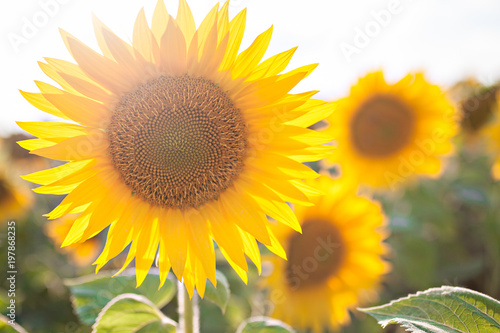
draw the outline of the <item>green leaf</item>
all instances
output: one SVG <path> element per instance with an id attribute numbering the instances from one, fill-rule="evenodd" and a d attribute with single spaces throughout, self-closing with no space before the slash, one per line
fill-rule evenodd
<path id="1" fill-rule="evenodd" d="M 223 273 L 217 270 L 216 272 L 217 286 L 218 287 L 214 287 L 211 282 L 207 282 L 204 298 L 205 299 L 209 300 L 219 306 L 224 313 L 230 296 L 230 292 L 228 280 Z"/>
<path id="2" fill-rule="evenodd" d="M 67 287 L 68 286 L 72 294 L 72 302 L 78 316 L 83 323 L 91 325 L 95 322 L 97 316 L 103 307 L 111 300 L 120 294 L 129 293 L 143 295 L 159 308 L 165 306 L 174 296 L 176 292 L 176 284 L 172 279 L 167 279 L 163 287 L 159 291 L 158 288 L 160 281 L 157 269 L 150 272 L 140 287 L 136 288 L 135 269 L 127 269 L 123 273 L 113 278 L 110 273 L 102 273 L 64 281 Z"/>
<path id="3" fill-rule="evenodd" d="M 162 314 L 160 310 L 150 301 L 145 296 L 134 294 L 123 294 L 116 297 L 107 304 L 102 310 L 98 316 L 96 322 L 93 326 L 92 333 L 175 333 L 177 324 L 174 321 Z"/>
<path id="4" fill-rule="evenodd" d="M 500 332 L 500 303 L 489 296 L 464 288 L 444 286 L 440 288 L 434 288 L 393 301 L 388 304 L 359 310 L 367 313 L 376 318 L 383 328 L 389 324 L 397 323 L 413 332 L 440 333 L 446 332 L 489 333 Z"/>
<path id="5" fill-rule="evenodd" d="M 252 317 L 247 320 L 240 325 L 236 333 L 294 333 L 295 331 L 289 326 L 282 322 L 278 320 L 266 317 Z"/>
<path id="6" fill-rule="evenodd" d="M 18 322 L 13 321 L 14 324 L 10 324 L 9 322 L 13 322 L 8 318 L 2 315 L 0 315 L 0 333 L 26 333 L 26 330 L 17 323 Z"/>

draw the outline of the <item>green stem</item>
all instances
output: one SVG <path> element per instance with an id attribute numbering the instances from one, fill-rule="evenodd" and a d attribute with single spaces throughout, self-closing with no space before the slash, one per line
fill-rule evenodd
<path id="1" fill-rule="evenodd" d="M 187 333 L 199 333 L 199 311 L 197 294 L 195 292 L 191 300 L 183 283 L 178 282 L 178 306 L 179 316 L 180 332 Z"/>

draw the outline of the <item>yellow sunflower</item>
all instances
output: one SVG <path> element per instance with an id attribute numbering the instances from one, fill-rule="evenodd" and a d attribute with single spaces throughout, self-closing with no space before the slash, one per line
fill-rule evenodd
<path id="1" fill-rule="evenodd" d="M 381 71 L 371 73 L 360 79 L 356 85 L 351 88 L 350 96 L 338 101 L 338 111 L 332 114 L 328 119 L 330 126 L 328 130 L 338 143 L 338 149 L 330 156 L 330 160 L 340 164 L 342 174 L 365 184 L 375 187 L 393 188 L 418 174 L 437 176 L 442 168 L 440 156 L 451 151 L 452 147 L 450 139 L 456 132 L 455 110 L 437 86 L 429 84 L 421 74 L 410 74 L 394 84 L 387 84 Z"/>
<path id="2" fill-rule="evenodd" d="M 238 54 L 245 27 L 246 9 L 229 21 L 227 1 L 220 9 L 217 3 L 197 29 L 190 9 L 184 0 L 180 1 L 177 18 L 170 16 L 162 0 L 157 3 L 150 29 L 143 10 L 138 15 L 133 32 L 132 45 L 125 43 L 94 17 L 95 32 L 102 55 L 90 49 L 73 36 L 63 31 L 61 36 L 77 64 L 50 58 L 40 64 L 43 71 L 60 85 L 62 89 L 37 81 L 41 93 L 21 93 L 36 107 L 55 116 L 75 122 L 20 122 L 20 127 L 40 138 L 20 143 L 33 154 L 69 162 L 61 166 L 29 175 L 25 179 L 43 185 L 34 191 L 41 193 L 69 195 L 47 216 L 52 220 L 70 213 L 80 213 L 64 242 L 65 246 L 90 238 L 109 226 L 106 245 L 95 263 L 98 269 L 130 245 L 125 267 L 135 258 L 138 285 L 143 282 L 159 248 L 158 263 L 163 284 L 170 269 L 183 280 L 191 296 L 196 286 L 202 298 L 207 278 L 216 285 L 214 241 L 244 281 L 248 270 L 245 254 L 260 268 L 260 256 L 256 240 L 280 254 L 279 245 L 269 228 L 266 214 L 296 230 L 301 230 L 296 218 L 286 201 L 307 204 L 316 191 L 300 181 L 318 176 L 300 162 L 322 159 L 330 149 L 322 144 L 331 140 L 325 135 L 306 128 L 330 114 L 332 105 L 311 98 L 316 92 L 293 94 L 287 93 L 317 66 L 309 65 L 282 74 L 296 48 L 281 53 L 261 62 L 270 41 L 272 28 L 259 35 L 248 48 Z"/>
<path id="3" fill-rule="evenodd" d="M 387 247 L 383 242 L 387 235 L 384 216 L 378 204 L 366 198 L 356 195 L 354 184 L 349 184 L 345 181 L 323 176 L 313 182 L 324 193 L 313 202 L 317 205 L 310 207 L 297 207 L 296 213 L 302 226 L 303 234 L 299 235 L 279 226 L 273 228 L 288 255 L 288 261 L 275 257 L 270 259 L 273 265 L 273 272 L 263 280 L 262 287 L 268 288 L 272 311 L 272 316 L 300 329 L 312 329 L 316 332 L 323 332 L 324 328 L 336 329 L 341 325 L 349 322 L 348 311 L 363 303 L 374 302 L 382 275 L 388 272 L 390 266 L 380 258 L 387 252 Z"/>
<path id="4" fill-rule="evenodd" d="M 48 222 L 45 226 L 45 232 L 60 252 L 69 256 L 74 265 L 81 267 L 91 264 L 97 257 L 101 245 L 99 240 L 95 237 L 84 241 L 84 242 L 75 244 L 62 248 L 60 247 L 71 228 L 74 221 L 78 218 L 78 214 L 68 214 L 61 218 Z"/>

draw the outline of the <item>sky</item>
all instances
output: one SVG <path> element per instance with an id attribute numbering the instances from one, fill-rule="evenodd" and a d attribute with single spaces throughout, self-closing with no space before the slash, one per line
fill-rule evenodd
<path id="1" fill-rule="evenodd" d="M 292 92 L 320 90 L 316 97 L 326 100 L 334 100 L 348 95 L 351 85 L 368 72 L 383 69 L 389 81 L 394 82 L 412 71 L 424 71 L 428 79 L 446 89 L 458 81 L 472 76 L 487 85 L 500 80 L 500 0 L 354 0 L 350 1 L 324 0 L 231 0 L 230 5 L 230 17 L 247 7 L 247 24 L 241 50 L 248 46 L 260 33 L 273 26 L 273 37 L 265 58 L 296 46 L 298 49 L 289 65 L 288 70 L 311 63 L 320 63 L 315 71 L 298 85 Z M 47 56 L 72 61 L 57 30 L 62 28 L 98 51 L 93 33 L 92 12 L 124 40 L 130 42 L 135 18 L 140 9 L 144 6 L 149 23 L 157 0 L 25 0 L 7 2 L 0 14 L 0 89 L 2 104 L 0 115 L 0 136 L 21 131 L 14 121 L 35 121 L 52 119 L 22 98 L 18 90 L 37 92 L 34 79 L 54 84 L 39 68 L 37 63 Z M 217 0 L 188 0 L 198 26 Z M 178 0 L 165 0 L 167 10 L 175 17 Z"/>

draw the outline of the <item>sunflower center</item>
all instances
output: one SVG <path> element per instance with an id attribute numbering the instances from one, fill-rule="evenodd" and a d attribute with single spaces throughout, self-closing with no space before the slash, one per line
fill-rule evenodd
<path id="1" fill-rule="evenodd" d="M 351 122 L 351 139 L 356 149 L 361 153 L 367 156 L 374 157 L 381 157 L 391 155 L 398 152 L 410 142 L 414 128 L 414 118 L 411 109 L 405 103 L 390 95 L 378 95 L 368 100 L 359 107 Z"/>
<path id="2" fill-rule="evenodd" d="M 329 222 L 321 219 L 311 219 L 305 221 L 302 227 L 303 231 L 302 235 L 298 234 L 294 234 L 289 241 L 287 269 L 287 280 L 291 289 L 302 289 L 318 285 L 324 282 L 337 273 L 343 263 L 345 255 L 345 245 L 342 236 L 337 228 Z"/>
<path id="3" fill-rule="evenodd" d="M 245 122 L 240 110 L 235 107 L 225 92 L 212 82 L 203 78 L 184 76 L 162 76 L 137 87 L 134 91 L 122 97 L 115 109 L 108 130 L 110 142 L 110 153 L 112 161 L 126 185 L 130 187 L 135 194 L 156 206 L 185 209 L 191 207 L 197 207 L 218 198 L 219 194 L 229 187 L 242 169 L 247 147 Z"/>

